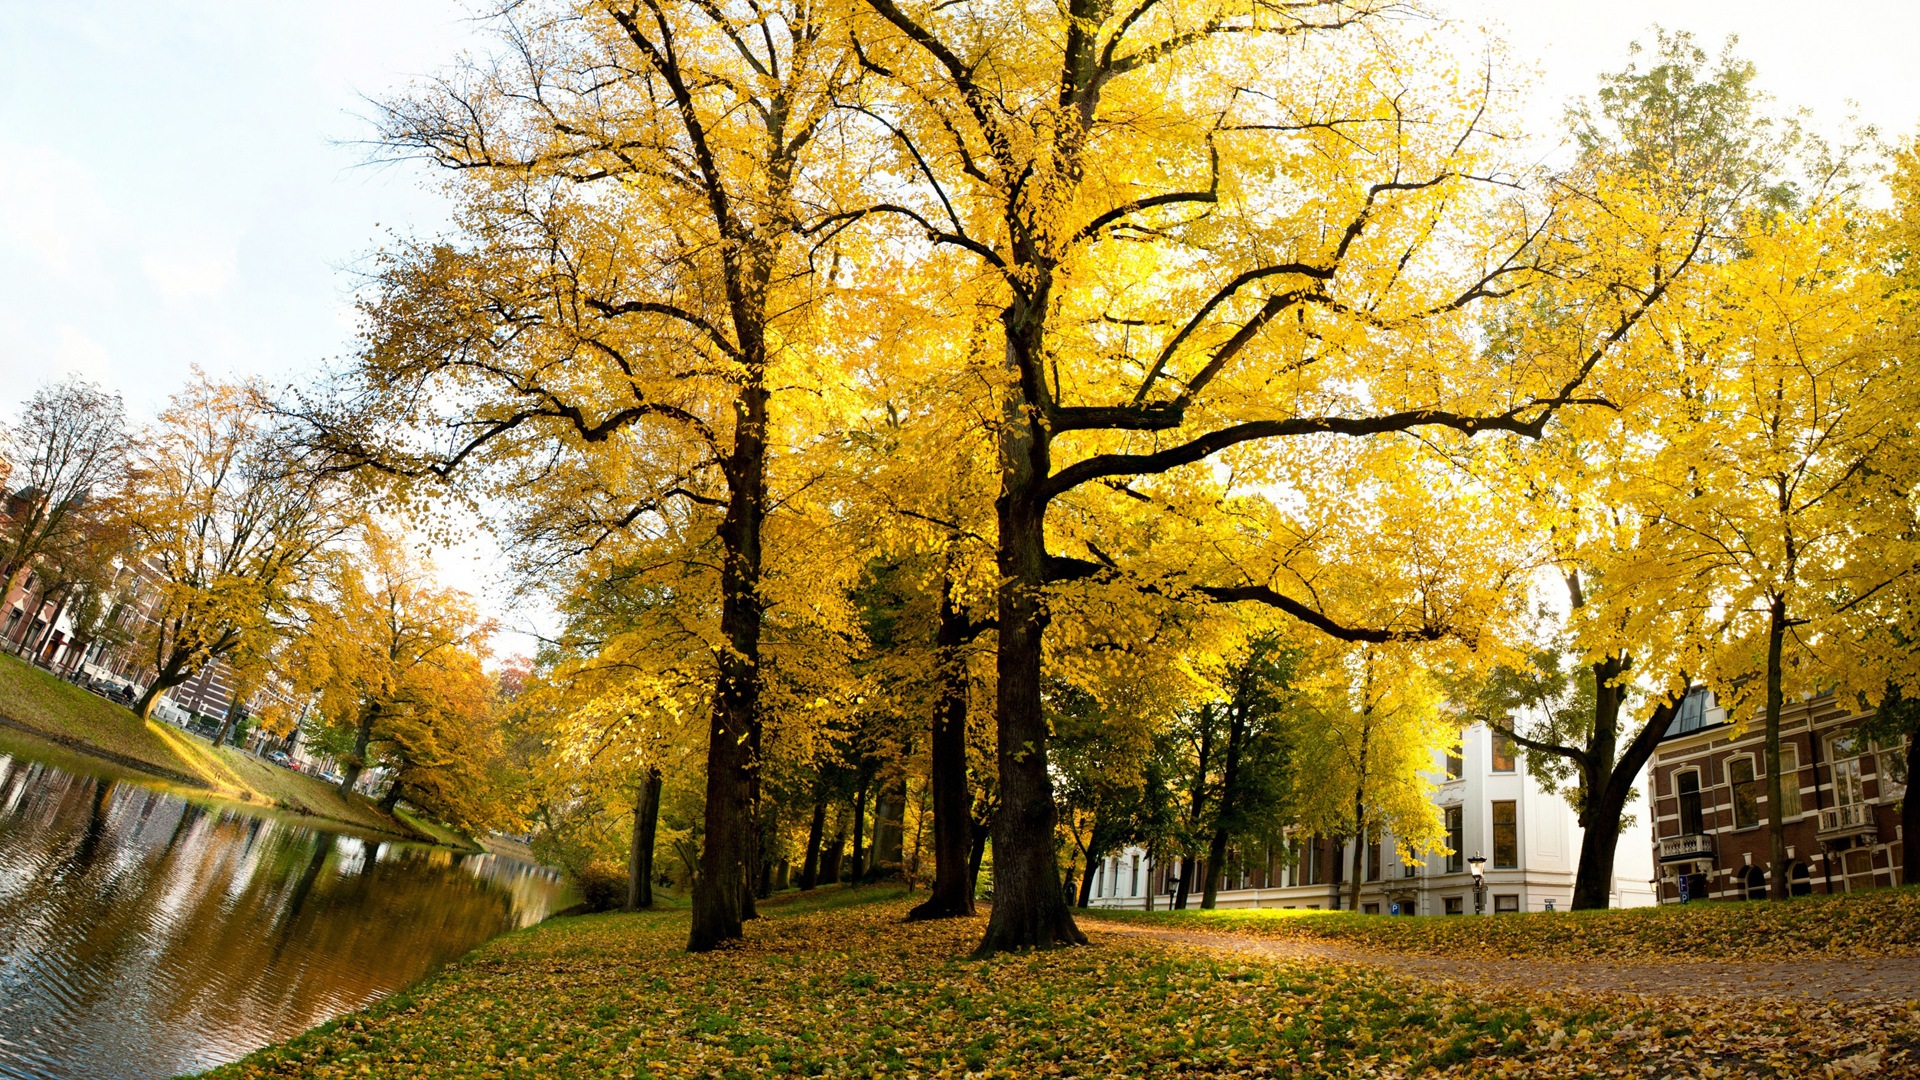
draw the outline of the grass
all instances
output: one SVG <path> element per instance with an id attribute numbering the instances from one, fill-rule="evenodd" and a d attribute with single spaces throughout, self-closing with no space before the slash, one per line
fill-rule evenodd
<path id="1" fill-rule="evenodd" d="M 1336 943 L 1355 947 L 1447 956 L 1674 961 L 1741 959 L 1762 960 L 1841 955 L 1920 955 L 1920 886 L 1833 896 L 1804 897 L 1785 902 L 1703 903 L 1622 910 L 1511 914 L 1486 918 L 1404 917 L 1278 909 L 1138 912 L 1096 911 L 1095 916 L 1191 931 Z"/>
<path id="2" fill-rule="evenodd" d="M 1339 963 L 1236 959 L 1152 942 L 1106 939 L 1092 947 L 970 961 L 981 919 L 904 924 L 910 900 L 896 891 L 827 889 L 768 906 L 739 947 L 699 956 L 684 953 L 685 912 L 562 918 L 495 940 L 411 990 L 206 1075 L 217 1080 L 284 1078 L 592 1078 L 905 1077 L 1410 1076 L 1815 1075 L 1874 1063 L 1898 1071 L 1916 1064 L 1920 1018 L 1913 1005 L 1753 1007 L 1736 1003 L 1460 989 Z"/>
<path id="3" fill-rule="evenodd" d="M 206 740 L 161 722 L 141 720 L 132 710 L 62 681 L 11 656 L 0 654 L 0 718 L 75 753 L 89 754 L 122 767 L 164 779 L 178 786 L 241 802 L 270 806 L 299 815 L 316 817 L 357 830 L 433 841 L 471 849 L 474 841 L 451 830 L 415 818 L 397 819 L 361 796 L 342 796 L 335 785 L 269 763 L 228 745 L 216 749 Z"/>

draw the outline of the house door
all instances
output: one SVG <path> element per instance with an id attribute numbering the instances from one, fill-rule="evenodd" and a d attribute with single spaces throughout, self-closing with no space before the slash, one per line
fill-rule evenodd
<path id="1" fill-rule="evenodd" d="M 1840 865 L 1844 875 L 1846 891 L 1866 890 L 1874 887 L 1871 848 L 1855 848 L 1841 853 L 1839 857 Z"/>

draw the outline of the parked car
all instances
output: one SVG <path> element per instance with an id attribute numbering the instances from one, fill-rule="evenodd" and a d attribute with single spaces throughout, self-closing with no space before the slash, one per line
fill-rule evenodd
<path id="1" fill-rule="evenodd" d="M 281 751 L 276 750 L 271 752 L 267 756 L 268 760 L 283 767 L 292 767 L 288 755 Z"/>

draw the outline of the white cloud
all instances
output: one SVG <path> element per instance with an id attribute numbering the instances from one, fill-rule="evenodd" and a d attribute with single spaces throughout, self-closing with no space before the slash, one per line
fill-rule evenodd
<path id="1" fill-rule="evenodd" d="M 144 274 L 161 296 L 169 300 L 218 297 L 235 276 L 236 256 L 230 248 L 223 251 L 198 251 L 178 249 L 160 253 L 150 253 L 142 257 L 141 267 Z"/>
<path id="2" fill-rule="evenodd" d="M 106 385 L 109 381 L 110 354 L 104 346 L 73 326 L 63 324 L 56 329 L 56 341 L 50 357 L 54 376 L 77 375 Z"/>
<path id="3" fill-rule="evenodd" d="M 101 195 L 93 174 L 76 159 L 47 146 L 0 143 L 0 248 L 10 249 L 38 264 L 40 272 L 62 278 L 91 272 L 101 263 L 101 248 L 114 231 L 116 215 Z"/>

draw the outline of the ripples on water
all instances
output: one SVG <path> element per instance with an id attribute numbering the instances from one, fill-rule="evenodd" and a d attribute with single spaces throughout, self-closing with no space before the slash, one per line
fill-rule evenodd
<path id="1" fill-rule="evenodd" d="M 77 774 L 0 753 L 0 1078 L 37 1080 L 165 1078 L 229 1061 L 405 986 L 491 936 L 544 919 L 561 888 L 548 871 L 493 855 L 461 856 L 442 849 L 361 841 L 227 808 L 210 808 L 132 783 Z"/>

